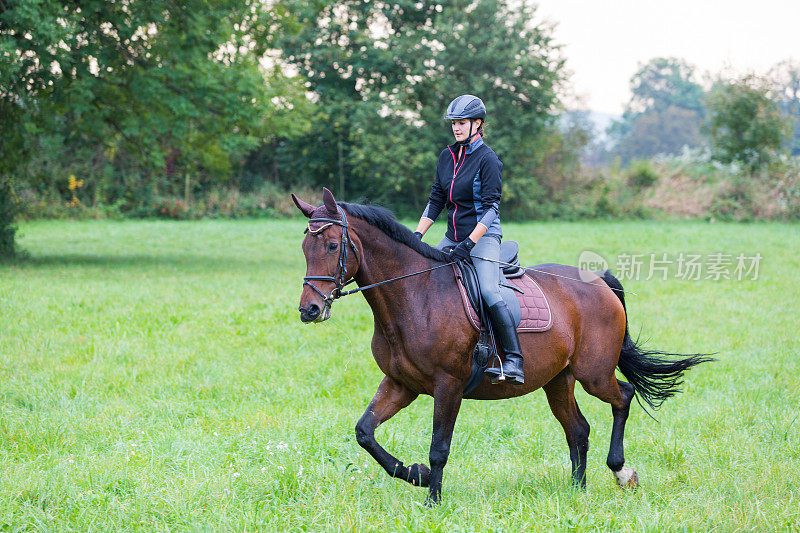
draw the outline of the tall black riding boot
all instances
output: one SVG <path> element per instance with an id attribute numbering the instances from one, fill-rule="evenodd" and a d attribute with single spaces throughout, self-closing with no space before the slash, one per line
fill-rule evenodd
<path id="1" fill-rule="evenodd" d="M 519 341 L 513 318 L 505 302 L 502 301 L 488 308 L 488 312 L 496 337 L 499 341 L 505 356 L 501 368 L 488 368 L 485 373 L 492 377 L 492 383 L 506 382 L 514 384 L 524 384 L 523 361 Z"/>

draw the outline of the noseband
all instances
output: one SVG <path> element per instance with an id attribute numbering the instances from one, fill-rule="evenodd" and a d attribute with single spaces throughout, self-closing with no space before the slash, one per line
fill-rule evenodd
<path id="1" fill-rule="evenodd" d="M 337 225 L 342 227 L 342 235 L 339 248 L 340 252 L 336 271 L 333 276 L 308 276 L 304 277 L 304 285 L 308 285 L 323 298 L 325 305 L 330 306 L 337 299 L 342 296 L 342 289 L 355 280 L 345 283 L 347 271 L 348 248 L 351 247 L 356 258 L 357 264 L 357 270 L 360 266 L 360 259 L 355 245 L 349 236 L 349 226 L 346 214 L 342 208 L 337 206 L 338 211 L 341 216 L 341 220 L 326 218 L 313 218 L 309 219 L 307 228 L 304 232 L 315 235 L 332 225 Z M 328 281 L 334 283 L 335 287 L 327 297 L 312 281 Z M 324 224 L 316 230 L 310 229 L 313 222 L 319 222 Z"/>

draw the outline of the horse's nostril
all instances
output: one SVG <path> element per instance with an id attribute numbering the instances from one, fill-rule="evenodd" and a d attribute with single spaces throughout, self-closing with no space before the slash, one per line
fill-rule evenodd
<path id="1" fill-rule="evenodd" d="M 320 316 L 321 312 L 321 308 L 316 304 L 311 304 L 306 307 L 301 306 L 299 309 L 302 322 L 313 322 Z"/>

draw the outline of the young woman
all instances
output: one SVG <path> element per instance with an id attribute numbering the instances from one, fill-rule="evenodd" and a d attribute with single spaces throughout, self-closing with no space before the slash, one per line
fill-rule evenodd
<path id="1" fill-rule="evenodd" d="M 499 288 L 499 264 L 478 258 L 498 260 L 502 233 L 498 215 L 501 196 L 502 163 L 494 151 L 485 144 L 482 138 L 486 109 L 480 98 L 472 95 L 462 95 L 453 100 L 448 106 L 444 119 L 450 120 L 456 141 L 440 153 L 429 200 L 420 220 L 415 234 L 421 239 L 445 207 L 447 207 L 447 230 L 445 236 L 437 246 L 439 250 L 452 247 L 451 260 L 464 260 L 471 257 L 479 278 L 482 296 L 487 305 L 493 328 L 505 354 L 502 370 L 491 368 L 486 372 L 493 377 L 493 382 L 524 383 L 521 352 L 513 318 L 501 296 Z"/>

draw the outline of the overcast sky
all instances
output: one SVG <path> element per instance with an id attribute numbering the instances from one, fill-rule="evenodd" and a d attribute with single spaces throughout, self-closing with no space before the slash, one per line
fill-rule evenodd
<path id="1" fill-rule="evenodd" d="M 563 45 L 568 69 L 573 72 L 572 81 L 574 89 L 583 99 L 585 108 L 607 113 L 621 113 L 630 96 L 628 88 L 630 79 L 640 64 L 654 57 L 665 56 L 681 57 L 697 67 L 699 72 L 732 69 L 737 72 L 753 71 L 763 73 L 776 63 L 788 59 L 800 60 L 800 0 L 669 0 L 665 1 L 635 0 L 537 0 L 540 18 L 556 23 L 555 38 Z"/>

